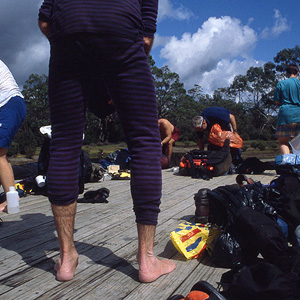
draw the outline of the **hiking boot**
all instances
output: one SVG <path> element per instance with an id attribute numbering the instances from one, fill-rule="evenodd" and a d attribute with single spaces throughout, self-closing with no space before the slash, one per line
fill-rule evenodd
<path id="1" fill-rule="evenodd" d="M 208 223 L 209 216 L 210 210 L 208 195 L 207 194 L 210 189 L 206 188 L 202 188 L 204 189 L 200 189 L 197 194 L 196 193 L 194 197 L 196 209 L 195 212 L 195 222 L 204 224 Z"/>

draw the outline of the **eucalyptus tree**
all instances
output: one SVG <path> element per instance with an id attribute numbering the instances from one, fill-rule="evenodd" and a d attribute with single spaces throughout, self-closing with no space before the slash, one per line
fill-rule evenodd
<path id="1" fill-rule="evenodd" d="M 299 67 L 300 63 L 300 46 L 298 45 L 297 45 L 293 48 L 286 48 L 277 53 L 278 54 L 274 57 L 274 61 L 276 64 L 276 70 L 279 72 L 284 73 L 285 71 L 286 66 L 289 64 L 297 64 Z"/>
<path id="2" fill-rule="evenodd" d="M 266 127 L 271 127 L 271 132 L 274 128 L 274 117 L 277 113 L 276 109 L 277 109 L 272 100 L 273 98 L 274 90 L 278 81 L 276 75 L 275 64 L 268 62 L 262 67 L 250 67 L 246 73 L 246 75 L 240 75 L 236 76 L 233 82 L 227 90 L 227 97 L 232 100 L 234 97 L 236 102 L 243 103 L 245 111 L 247 111 L 247 120 L 250 122 L 248 131 L 250 136 L 252 135 L 259 136 L 263 136 Z"/>
<path id="3" fill-rule="evenodd" d="M 191 126 L 191 121 L 192 117 L 199 113 L 199 103 L 193 98 L 196 97 L 196 93 L 192 96 L 187 93 L 183 83 L 181 82 L 178 74 L 174 72 L 171 72 L 167 66 L 160 68 L 156 67 L 154 60 L 150 56 L 149 62 L 153 76 L 155 85 L 158 107 L 158 117 L 167 119 L 179 128 L 181 133 L 181 139 L 189 140 L 194 135 Z"/>
<path id="4" fill-rule="evenodd" d="M 50 125 L 50 116 L 48 98 L 48 78 L 45 74 L 41 75 L 35 74 L 31 74 L 24 84 L 22 92 L 26 104 L 27 112 L 26 122 L 29 127 L 36 135 L 39 131 L 40 126 Z"/>

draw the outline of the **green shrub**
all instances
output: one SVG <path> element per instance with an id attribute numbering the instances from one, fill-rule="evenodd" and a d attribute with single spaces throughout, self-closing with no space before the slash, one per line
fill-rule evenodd
<path id="1" fill-rule="evenodd" d="M 16 155 L 19 153 L 19 147 L 18 143 L 14 142 L 13 141 L 8 149 L 7 156 L 11 156 Z"/>
<path id="2" fill-rule="evenodd" d="M 259 142 L 257 147 L 260 151 L 264 151 L 266 149 L 266 145 L 265 142 Z"/>
<path id="3" fill-rule="evenodd" d="M 244 144 L 243 145 L 243 146 L 241 150 L 244 151 L 246 151 L 248 148 L 248 146 Z"/>
<path id="4" fill-rule="evenodd" d="M 28 157 L 32 157 L 35 153 L 37 146 L 37 141 L 32 131 L 27 125 L 26 123 L 21 126 L 14 139 L 14 141 L 18 143 L 19 147 L 19 153 L 24 154 Z"/>
<path id="5" fill-rule="evenodd" d="M 249 140 L 249 134 L 244 132 L 244 133 L 241 134 L 241 139 L 242 137 L 243 141 L 245 141 Z"/>
<path id="6" fill-rule="evenodd" d="M 189 141 L 184 141 L 184 145 L 185 147 L 189 147 Z"/>
<path id="7" fill-rule="evenodd" d="M 189 137 L 187 136 L 182 136 L 184 137 L 180 137 L 180 141 L 185 142 L 189 142 Z"/>
<path id="8" fill-rule="evenodd" d="M 24 152 L 26 153 L 24 153 L 26 158 L 33 158 L 33 157 L 35 154 L 36 150 L 36 146 L 34 145 L 29 145 L 24 147 Z"/>
<path id="9" fill-rule="evenodd" d="M 253 143 L 252 141 L 250 145 L 251 147 L 256 149 L 258 146 L 258 142 L 257 141 L 253 141 Z"/>
<path id="10" fill-rule="evenodd" d="M 274 143 L 270 143 L 270 148 L 275 149 L 278 147 L 278 144 L 273 142 Z"/>

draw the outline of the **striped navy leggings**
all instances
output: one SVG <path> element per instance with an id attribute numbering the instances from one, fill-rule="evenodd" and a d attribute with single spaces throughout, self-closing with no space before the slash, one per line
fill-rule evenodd
<path id="1" fill-rule="evenodd" d="M 136 218 L 136 222 L 148 225 L 156 225 L 158 216 L 161 194 L 161 167 L 160 163 L 161 151 L 160 138 L 158 126 L 157 106 L 153 78 L 143 48 L 143 41 L 132 41 L 124 38 L 114 37 L 103 37 L 92 34 L 81 34 L 68 37 L 51 43 L 51 55 L 49 69 L 49 97 L 52 131 L 52 136 L 50 150 L 50 160 L 48 172 L 48 193 L 50 202 L 55 205 L 67 205 L 77 200 L 78 194 L 78 171 L 79 159 L 85 125 L 85 116 L 86 108 L 85 97 L 90 91 L 92 82 L 99 77 L 99 81 L 103 79 L 113 101 L 121 123 L 131 157 L 131 190 Z M 100 94 L 97 99 L 102 99 Z"/>

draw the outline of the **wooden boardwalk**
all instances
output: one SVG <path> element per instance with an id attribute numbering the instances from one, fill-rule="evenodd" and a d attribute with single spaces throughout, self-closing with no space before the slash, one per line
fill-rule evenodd
<path id="1" fill-rule="evenodd" d="M 172 295 L 177 294 L 187 295 L 194 283 L 200 280 L 206 280 L 215 286 L 226 269 L 215 267 L 206 253 L 198 259 L 186 260 L 177 252 L 171 242 L 169 235 L 181 221 L 193 221 L 195 208 L 193 196 L 199 189 L 204 187 L 212 189 L 218 186 L 235 183 L 236 175 L 221 176 L 208 181 L 175 175 L 170 170 L 163 170 L 163 192 L 161 208 L 155 241 L 155 252 L 158 256 L 171 259 L 176 263 L 177 267 L 175 271 L 167 276 L 163 276 L 153 283 L 143 284 L 138 281 L 136 256 L 137 248 L 137 234 L 129 187 L 129 181 L 113 180 L 86 184 L 86 190 L 94 190 L 105 187 L 111 190 L 108 204 L 78 204 L 75 228 L 75 236 L 76 246 L 79 253 L 79 264 L 75 277 L 72 281 L 63 283 L 56 281 L 53 269 L 54 262 L 58 259 L 58 243 L 52 214 L 49 203 L 46 197 L 38 195 L 30 195 L 22 199 L 19 214 L 10 215 L 5 213 L 0 213 L 4 222 L 0 229 L 0 299 L 4 300 L 59 299 L 96 299 L 115 300 L 119 299 L 132 300 L 165 300 Z M 275 171 L 267 171 L 263 174 L 250 176 L 255 180 L 268 184 L 276 176 Z"/>

